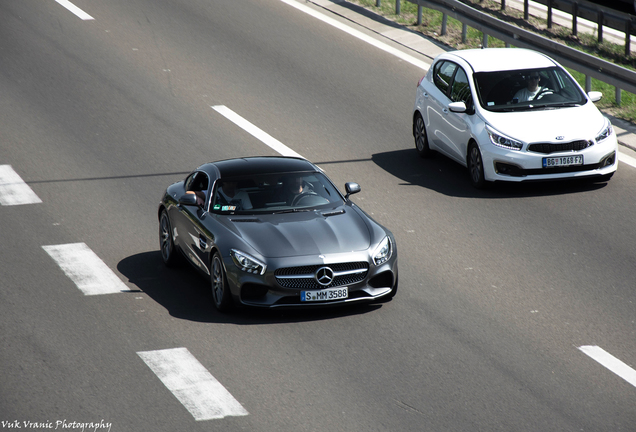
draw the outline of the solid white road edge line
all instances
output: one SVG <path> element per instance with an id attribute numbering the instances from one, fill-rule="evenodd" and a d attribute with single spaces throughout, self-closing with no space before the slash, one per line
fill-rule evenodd
<path id="1" fill-rule="evenodd" d="M 249 414 L 243 407 L 208 371 L 186 348 L 174 348 L 161 350 L 136 352 L 146 364 L 192 415 L 198 421 L 224 418 L 228 416 L 244 416 Z"/>
<path id="2" fill-rule="evenodd" d="M 30 188 L 10 165 L 0 165 L 0 205 L 7 206 L 39 203 L 43 202 L 41 200 Z"/>
<path id="3" fill-rule="evenodd" d="M 56 0 L 57 4 L 58 3 L 77 16 L 81 19 L 84 20 L 94 20 L 94 18 L 67 0 Z"/>
<path id="4" fill-rule="evenodd" d="M 299 154 L 271 136 L 230 109 L 222 105 L 218 105 L 216 106 L 210 106 L 215 110 L 234 123 L 279 153 L 284 156 L 290 156 L 302 158 L 305 158 Z"/>
<path id="5" fill-rule="evenodd" d="M 129 291 L 129 289 L 99 257 L 84 243 L 76 243 L 72 244 L 52 245 L 41 246 L 56 262 L 64 272 L 77 286 L 85 295 L 96 295 L 116 293 Z"/>
<path id="6" fill-rule="evenodd" d="M 597 346 L 582 346 L 578 348 L 584 353 L 614 373 L 625 380 L 632 385 L 636 387 L 636 371 L 626 364 L 601 348 Z"/>
<path id="7" fill-rule="evenodd" d="M 620 161 L 629 165 L 635 168 L 636 168 L 636 158 L 627 155 L 622 153 L 619 151 L 618 157 L 619 161 Z"/>
<path id="8" fill-rule="evenodd" d="M 428 70 L 430 68 L 430 64 L 419 60 L 414 57 L 392 47 L 351 27 L 325 15 L 298 2 L 293 0 L 280 0 L 283 2 L 305 13 L 345 32 L 384 51 L 393 55 L 411 64 L 424 70 Z"/>

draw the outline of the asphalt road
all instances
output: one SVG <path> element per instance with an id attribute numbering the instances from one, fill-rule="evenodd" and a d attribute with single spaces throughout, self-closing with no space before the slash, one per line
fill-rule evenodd
<path id="1" fill-rule="evenodd" d="M 500 186 L 481 193 L 471 188 L 464 169 L 444 158 L 418 159 L 412 142 L 410 119 L 415 87 L 425 71 L 277 0 L 190 0 L 74 1 L 91 19 L 83 19 L 56 1 L 14 0 L 0 3 L 0 167 L 10 166 L 42 202 L 0 207 L 0 430 L 229 431 L 636 431 L 636 341 L 636 290 L 635 169 L 623 163 L 610 183 Z M 232 157 L 279 154 L 212 108 L 226 106 L 305 158 L 318 163 L 339 186 L 354 180 L 363 186 L 355 201 L 397 236 L 400 263 L 400 291 L 392 302 L 379 305 L 318 311 L 216 313 L 205 281 L 186 268 L 171 270 L 163 268 L 158 250 L 157 204 L 164 188 L 203 162 Z M 218 383 L 245 412 L 202 420 L 143 359 L 144 353 L 185 348 L 205 371 L 187 382 Z M 50 254 L 46 246 L 85 244 L 122 285 L 114 294 L 86 295 Z M 598 362 L 586 353 L 602 353 Z M 193 401 L 206 401 L 205 391 Z"/>

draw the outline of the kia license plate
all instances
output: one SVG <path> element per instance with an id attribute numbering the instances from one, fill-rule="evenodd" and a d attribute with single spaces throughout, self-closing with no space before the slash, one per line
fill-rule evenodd
<path id="1" fill-rule="evenodd" d="M 583 155 L 574 155 L 572 156 L 548 157 L 543 158 L 543 168 L 567 167 L 570 166 L 578 166 L 583 165 Z"/>

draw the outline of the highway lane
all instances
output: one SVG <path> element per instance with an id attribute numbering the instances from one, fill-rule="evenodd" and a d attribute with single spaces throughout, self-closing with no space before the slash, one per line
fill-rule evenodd
<path id="1" fill-rule="evenodd" d="M 13 165 L 44 203 L 0 208 L 4 241 L 1 250 L 3 327 L 1 421 L 107 420 L 115 430 L 387 430 L 552 430 L 628 430 L 634 423 L 634 388 L 578 351 L 578 345 L 599 345 L 628 363 L 635 364 L 633 295 L 634 234 L 630 231 L 635 173 L 625 165 L 607 186 L 503 187 L 480 194 L 470 189 L 462 169 L 440 157 L 424 162 L 413 154 L 409 120 L 414 87 L 423 72 L 273 0 L 266 2 L 76 2 L 96 20 L 83 22 L 56 3 L 16 2 L 2 6 L 2 98 L 0 105 L 3 133 L 0 162 Z M 321 312 L 219 315 L 209 308 L 205 283 L 186 270 L 163 270 L 157 251 L 156 203 L 164 186 L 204 160 L 274 152 L 210 108 L 224 104 L 304 156 L 320 164 L 339 185 L 348 180 L 360 181 L 364 191 L 354 199 L 396 233 L 400 254 L 400 293 L 387 305 Z M 138 357 L 137 352 L 185 346 L 243 406 L 250 415 L 197 422 Z M 84 296 L 40 247 L 84 241 L 132 291 L 100 296 Z"/>

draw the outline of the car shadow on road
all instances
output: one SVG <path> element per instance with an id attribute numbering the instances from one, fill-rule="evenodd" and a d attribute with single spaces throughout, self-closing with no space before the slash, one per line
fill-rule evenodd
<path id="1" fill-rule="evenodd" d="M 199 322 L 226 323 L 241 325 L 255 325 L 302 322 L 323 320 L 368 313 L 380 308 L 382 304 L 354 305 L 309 309 L 274 309 L 270 310 L 251 308 L 239 308 L 229 313 L 220 313 L 214 308 L 208 283 L 185 261 L 175 268 L 168 268 L 163 264 L 159 250 L 136 254 L 122 259 L 117 266 L 118 271 L 127 278 L 128 282 L 136 286 L 169 312 L 175 318 Z"/>
<path id="2" fill-rule="evenodd" d="M 485 190 L 477 190 L 470 183 L 468 171 L 465 167 L 440 154 L 435 154 L 429 158 L 420 158 L 415 148 L 372 154 L 372 161 L 381 168 L 410 185 L 420 186 L 450 196 L 464 198 L 484 198 L 488 199 L 519 198 L 577 193 L 600 189 L 606 186 L 608 182 L 593 182 L 589 180 L 573 180 L 545 182 L 526 182 L 522 183 L 504 182 L 491 183 Z"/>

